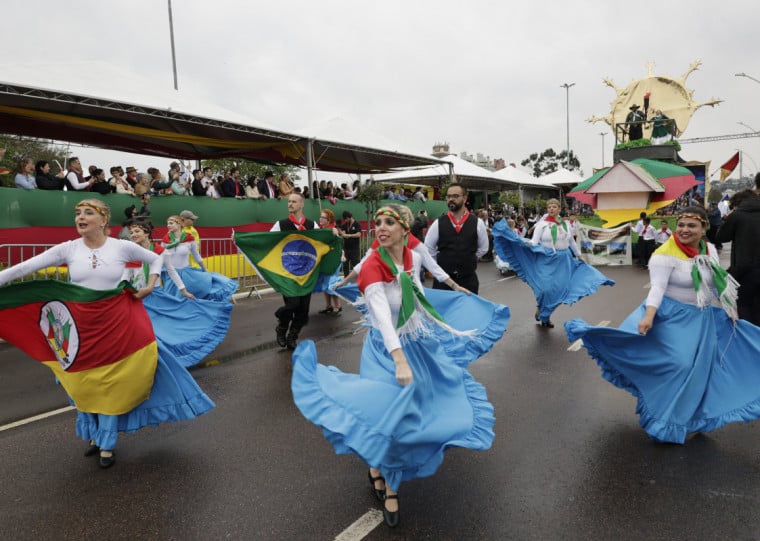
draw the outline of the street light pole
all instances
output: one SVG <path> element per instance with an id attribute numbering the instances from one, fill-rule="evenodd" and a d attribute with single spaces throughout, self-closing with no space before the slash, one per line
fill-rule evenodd
<path id="1" fill-rule="evenodd" d="M 752 80 L 759 84 L 760 84 L 760 80 L 756 79 L 756 78 L 751 76 L 747 74 L 742 72 L 743 73 L 736 73 L 735 76 L 740 77 L 744 77 Z"/>
<path id="2" fill-rule="evenodd" d="M 569 119 L 569 89 L 576 84 L 574 83 L 565 83 L 559 86 L 566 89 L 566 121 L 567 133 L 566 156 L 566 167 L 569 171 L 570 159 L 570 142 Z"/>
<path id="3" fill-rule="evenodd" d="M 605 165 L 604 148 L 604 138 L 607 134 L 604 132 L 600 132 L 599 135 L 601 136 L 602 140 L 602 167 L 603 169 Z"/>
<path id="4" fill-rule="evenodd" d="M 175 50 L 174 36 L 173 21 L 171 0 L 168 0 L 168 9 L 170 32 L 171 52 L 173 72 L 174 88 L 176 90 L 178 90 L 178 84 L 176 63 Z"/>

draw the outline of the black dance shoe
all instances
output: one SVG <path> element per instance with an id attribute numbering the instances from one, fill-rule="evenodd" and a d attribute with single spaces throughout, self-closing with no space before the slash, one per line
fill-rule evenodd
<path id="1" fill-rule="evenodd" d="M 286 341 L 287 327 L 279 325 L 276 328 L 276 341 L 278 345 L 282 348 L 286 347 Z"/>
<path id="2" fill-rule="evenodd" d="M 93 456 L 99 453 L 100 449 L 91 439 L 89 445 L 87 448 L 84 453 L 84 456 L 87 457 Z"/>
<path id="3" fill-rule="evenodd" d="M 371 488 L 374 495 L 379 501 L 384 501 L 386 496 L 386 492 L 385 488 L 381 489 L 374 488 L 376 481 L 383 481 L 383 484 L 385 484 L 385 479 L 381 476 L 373 477 L 370 471 L 368 471 L 368 477 L 371 484 Z"/>
<path id="4" fill-rule="evenodd" d="M 554 324 L 549 320 L 545 321 L 547 322 L 541 321 L 540 326 L 544 328 L 554 328 Z"/>
<path id="5" fill-rule="evenodd" d="M 383 507 L 383 514 L 385 523 L 388 527 L 392 528 L 396 527 L 399 523 L 400 514 L 400 510 L 393 512 L 387 510 L 384 502 Z M 390 495 L 386 495 L 386 501 L 390 499 L 399 499 L 398 494 Z"/>
<path id="6" fill-rule="evenodd" d="M 334 312 L 334 310 L 332 306 L 330 306 L 326 308 L 317 312 L 320 314 L 329 314 Z"/>
<path id="7" fill-rule="evenodd" d="M 295 350 L 297 345 L 298 333 L 291 330 L 287 335 L 286 340 L 286 346 L 288 350 Z"/>
<path id="8" fill-rule="evenodd" d="M 106 469 L 114 465 L 115 461 L 115 453 L 112 452 L 111 456 L 103 456 L 102 453 L 99 459 L 99 467 L 105 469 Z"/>

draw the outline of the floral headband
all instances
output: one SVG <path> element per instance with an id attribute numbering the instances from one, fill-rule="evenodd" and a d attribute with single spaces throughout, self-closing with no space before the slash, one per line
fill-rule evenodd
<path id="1" fill-rule="evenodd" d="M 92 208 L 102 216 L 108 219 L 108 213 L 105 209 L 87 201 L 83 201 L 75 205 L 75 209 L 80 207 L 85 206 Z"/>
<path id="2" fill-rule="evenodd" d="M 388 216 L 392 217 L 407 231 L 409 231 L 410 227 L 408 223 L 396 212 L 390 209 L 381 209 L 377 211 L 375 215 L 375 219 L 380 216 Z"/>
<path id="3" fill-rule="evenodd" d="M 700 216 L 700 215 L 692 213 L 686 213 L 678 215 L 677 220 L 684 218 L 694 219 L 697 220 L 704 225 L 707 225 L 707 220 Z"/>

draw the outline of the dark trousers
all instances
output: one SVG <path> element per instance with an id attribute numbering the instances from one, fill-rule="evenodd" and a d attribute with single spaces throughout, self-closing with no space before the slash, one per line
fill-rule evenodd
<path id="1" fill-rule="evenodd" d="M 476 273 L 471 273 L 473 274 L 461 275 L 450 274 L 451 279 L 455 281 L 459 285 L 467 289 L 473 293 L 478 295 L 479 285 L 479 281 Z M 451 290 L 452 289 L 445 284 L 434 280 L 433 285 L 433 289 Z"/>
<path id="2" fill-rule="evenodd" d="M 359 262 L 359 252 L 355 253 L 344 253 L 345 257 L 345 261 L 343 261 L 342 268 L 343 276 L 346 277 L 350 272 Z"/>
<path id="3" fill-rule="evenodd" d="M 308 323 L 310 306 L 311 294 L 294 297 L 287 297 L 283 296 L 284 306 L 278 308 L 275 314 L 278 320 L 280 326 L 287 328 L 290 326 L 290 331 L 297 333 Z"/>
<path id="4" fill-rule="evenodd" d="M 641 250 L 642 249 L 640 264 L 643 266 L 647 266 L 650 258 L 656 247 L 655 240 L 642 240 Z"/>
<path id="5" fill-rule="evenodd" d="M 741 279 L 737 279 L 740 285 L 738 292 L 737 307 L 739 317 L 757 326 L 760 326 L 760 269 L 753 269 L 744 273 Z"/>

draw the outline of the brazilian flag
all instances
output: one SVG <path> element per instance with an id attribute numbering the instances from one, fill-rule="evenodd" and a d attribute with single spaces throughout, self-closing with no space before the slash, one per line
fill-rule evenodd
<path id="1" fill-rule="evenodd" d="M 314 230 L 266 232 L 234 233 L 234 241 L 238 248 L 246 257 L 271 287 L 284 296 L 302 296 L 311 293 L 320 275 L 332 275 L 341 264 L 342 238 L 334 235 L 331 229 L 316 229 Z"/>

